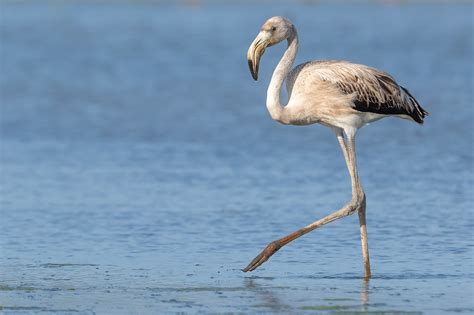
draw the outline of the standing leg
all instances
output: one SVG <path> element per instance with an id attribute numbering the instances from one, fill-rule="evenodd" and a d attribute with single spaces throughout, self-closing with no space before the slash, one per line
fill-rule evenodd
<path id="1" fill-rule="evenodd" d="M 359 210 L 358 214 L 359 218 L 360 228 L 361 240 L 363 257 L 365 273 L 365 279 L 369 279 L 371 276 L 370 261 L 369 257 L 368 242 L 367 236 L 366 219 L 366 208 L 365 199 L 363 204 Z"/>
<path id="2" fill-rule="evenodd" d="M 355 166 L 355 154 L 351 158 L 351 153 L 345 140 L 342 133 L 342 130 L 335 130 L 351 177 L 353 195 L 351 201 L 339 210 L 292 233 L 280 239 L 271 242 L 258 256 L 253 259 L 247 267 L 242 270 L 245 272 L 253 271 L 266 261 L 276 252 L 282 247 L 294 240 L 330 222 L 352 214 L 356 211 L 361 208 L 362 202 L 365 206 L 365 197 L 357 177 L 357 170 Z"/>
<path id="3" fill-rule="evenodd" d="M 368 247 L 368 243 L 366 221 L 366 201 L 365 194 L 360 183 L 358 178 L 356 161 L 355 144 L 355 132 L 350 132 L 346 132 L 348 138 L 346 142 L 346 147 L 348 152 L 348 156 L 350 161 L 349 165 L 352 170 L 350 172 L 353 179 L 352 186 L 353 194 L 357 199 L 361 198 L 360 202 L 358 202 L 359 205 L 358 212 L 360 228 L 361 240 L 363 258 L 365 274 L 365 279 L 369 279 L 371 276 L 370 263 Z"/>

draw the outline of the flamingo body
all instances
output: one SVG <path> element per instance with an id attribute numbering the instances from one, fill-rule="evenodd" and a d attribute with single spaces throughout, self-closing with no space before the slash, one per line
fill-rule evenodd
<path id="1" fill-rule="evenodd" d="M 346 162 L 351 179 L 352 191 L 352 198 L 345 206 L 329 215 L 269 244 L 243 271 L 253 271 L 282 247 L 301 236 L 330 222 L 357 212 L 359 216 L 362 249 L 366 280 L 371 276 L 368 248 L 366 221 L 366 198 L 358 177 L 355 150 L 355 137 L 357 130 L 369 123 L 385 117 L 395 116 L 422 124 L 428 114 L 408 90 L 397 83 L 394 78 L 387 73 L 367 66 L 343 61 L 312 61 L 301 64 L 292 69 L 299 43 L 296 28 L 288 19 L 281 17 L 273 17 L 266 21 L 248 51 L 248 63 L 253 78 L 257 81 L 260 59 L 266 49 L 286 39 L 289 45 L 274 71 L 267 92 L 266 106 L 272 118 L 282 124 L 303 125 L 319 123 L 331 128 L 335 133 Z M 289 98 L 284 106 L 281 100 L 281 92 L 285 81 Z"/>

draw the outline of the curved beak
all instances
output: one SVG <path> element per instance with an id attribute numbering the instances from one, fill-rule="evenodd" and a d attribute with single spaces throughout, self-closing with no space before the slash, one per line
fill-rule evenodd
<path id="1" fill-rule="evenodd" d="M 267 46 L 266 42 L 262 37 L 261 33 L 259 33 L 248 49 L 248 53 L 247 55 L 249 68 L 251 73 L 254 80 L 258 80 L 258 74 L 260 58 L 264 53 Z"/>

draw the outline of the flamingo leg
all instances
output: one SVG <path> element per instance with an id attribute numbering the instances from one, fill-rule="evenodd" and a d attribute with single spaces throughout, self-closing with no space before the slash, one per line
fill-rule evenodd
<path id="1" fill-rule="evenodd" d="M 363 258 L 364 265 L 365 277 L 366 280 L 370 279 L 371 275 L 370 262 L 368 246 L 367 230 L 366 223 L 366 206 L 365 201 L 361 207 L 360 207 L 358 212 L 360 228 L 361 241 Z"/>
<path id="2" fill-rule="evenodd" d="M 248 272 L 253 271 L 265 262 L 282 247 L 296 239 L 328 223 L 352 214 L 356 211 L 359 211 L 359 216 L 361 231 L 362 248 L 363 252 L 365 269 L 365 279 L 370 278 L 370 266 L 368 252 L 366 224 L 365 221 L 365 195 L 358 179 L 355 155 L 355 132 L 346 133 L 349 139 L 345 140 L 342 130 L 336 130 L 336 134 L 348 168 L 351 177 L 352 189 L 352 200 L 340 209 L 327 216 L 308 225 L 280 239 L 273 241 L 257 256 L 253 259 L 247 267 L 241 271 Z"/>
<path id="3" fill-rule="evenodd" d="M 247 272 L 255 270 L 258 267 L 265 262 L 276 252 L 282 247 L 294 240 L 324 225 L 333 221 L 349 215 L 354 213 L 358 209 L 358 205 L 353 200 L 340 209 L 325 217 L 282 238 L 274 241 L 269 244 L 260 254 L 253 259 L 247 267 L 241 271 Z"/>
<path id="4" fill-rule="evenodd" d="M 355 194 L 358 198 L 362 197 L 363 201 L 360 205 L 358 209 L 359 224 L 360 226 L 361 243 L 363 258 L 365 278 L 367 280 L 371 277 L 370 260 L 369 256 L 368 243 L 366 220 L 366 208 L 365 195 L 362 188 L 358 178 L 357 169 L 355 147 L 355 133 L 349 133 L 348 138 L 345 142 L 349 159 L 348 163 L 350 170 L 352 181 L 353 199 Z"/>
<path id="5" fill-rule="evenodd" d="M 352 170 L 350 166 L 349 167 L 350 164 L 349 157 L 346 146 L 346 142 L 342 129 L 335 129 L 336 136 L 342 152 L 344 152 L 343 153 L 347 168 L 352 178 Z"/>
<path id="6" fill-rule="evenodd" d="M 355 148 L 355 133 L 349 133 L 348 138 L 349 139 L 345 139 L 343 132 L 340 128 L 335 130 L 339 144 L 344 155 L 349 172 L 351 176 L 353 189 L 353 195 L 358 193 L 363 192 L 362 188 L 358 179 L 357 170 Z M 366 221 L 366 204 L 367 203 L 363 202 L 358 210 L 360 229 L 361 240 L 363 259 L 365 274 L 365 278 L 368 279 L 371 277 L 370 262 L 368 247 L 368 243 Z"/>

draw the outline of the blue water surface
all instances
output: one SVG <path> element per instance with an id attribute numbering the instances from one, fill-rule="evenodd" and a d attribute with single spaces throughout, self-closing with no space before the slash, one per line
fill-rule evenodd
<path id="1" fill-rule="evenodd" d="M 316 4 L 297 2 L 275 4 L 225 3 L 174 5 L 157 2 L 70 2 L 2 1 L 1 13 L 0 297 L 0 309 L 7 314 L 155 314 L 159 313 L 404 314 L 474 314 L 473 225 L 473 33 L 472 4 Z M 301 40 L 297 63 L 313 59 L 345 59 L 386 70 L 413 93 L 430 114 L 424 126 L 396 118 L 385 119 L 360 130 L 358 137 L 358 159 L 361 179 L 367 195 L 368 228 L 373 280 L 364 282 L 357 215 L 349 217 L 308 234 L 284 248 L 253 274 L 239 271 L 271 241 L 329 214 L 350 200 L 350 181 L 333 132 L 322 126 L 297 127 L 280 125 L 271 120 L 265 108 L 266 88 L 272 72 L 286 45 L 268 49 L 261 63 L 260 81 L 254 83 L 247 68 L 246 51 L 261 25 L 270 15 L 286 15 L 296 24 Z"/>

